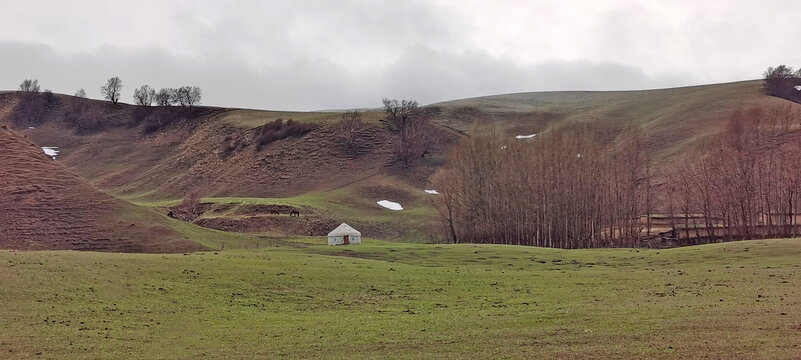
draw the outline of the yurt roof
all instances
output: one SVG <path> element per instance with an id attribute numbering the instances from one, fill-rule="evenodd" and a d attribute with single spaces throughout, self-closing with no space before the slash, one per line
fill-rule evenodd
<path id="1" fill-rule="evenodd" d="M 343 223 L 340 225 L 328 234 L 328 236 L 333 236 L 352 235 L 356 235 L 360 236 L 361 234 L 360 232 L 351 227 L 345 223 Z"/>

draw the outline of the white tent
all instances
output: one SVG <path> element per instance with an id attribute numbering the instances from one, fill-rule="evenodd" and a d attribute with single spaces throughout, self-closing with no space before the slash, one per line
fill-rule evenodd
<path id="1" fill-rule="evenodd" d="M 343 223 L 328 234 L 328 245 L 338 245 L 361 244 L 361 233 L 348 225 Z"/>

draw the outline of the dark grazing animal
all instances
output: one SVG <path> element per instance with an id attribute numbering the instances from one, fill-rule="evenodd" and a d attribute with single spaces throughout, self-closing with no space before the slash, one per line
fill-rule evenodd
<path id="1" fill-rule="evenodd" d="M 299 219 L 300 215 L 300 212 L 297 210 L 292 210 L 289 215 L 290 217 L 293 216 L 298 217 Z"/>

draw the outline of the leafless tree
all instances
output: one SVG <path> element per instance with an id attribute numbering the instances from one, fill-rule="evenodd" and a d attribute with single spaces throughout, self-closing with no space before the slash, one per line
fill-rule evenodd
<path id="1" fill-rule="evenodd" d="M 184 107 L 191 107 L 200 103 L 202 94 L 201 89 L 197 86 L 182 86 L 174 91 L 173 95 L 175 102 Z"/>
<path id="2" fill-rule="evenodd" d="M 121 79 L 118 77 L 113 77 L 108 79 L 106 83 L 100 89 L 101 93 L 104 97 L 106 99 L 112 102 L 112 104 L 117 104 L 121 96 L 121 90 L 123 85 Z"/>
<path id="3" fill-rule="evenodd" d="M 86 91 L 82 88 L 80 89 L 79 89 L 75 92 L 74 96 L 78 98 L 87 98 L 87 96 Z"/>
<path id="4" fill-rule="evenodd" d="M 398 132 L 406 126 L 410 121 L 414 120 L 415 115 L 420 113 L 421 109 L 417 102 L 412 100 L 401 100 L 384 98 L 382 100 L 386 116 L 384 120 L 383 120 L 391 131 Z"/>
<path id="5" fill-rule="evenodd" d="M 784 98 L 794 98 L 795 86 L 801 85 L 801 70 L 795 72 L 792 67 L 784 65 L 780 65 L 776 67 L 769 67 L 763 74 L 763 89 L 766 94 Z"/>
<path id="6" fill-rule="evenodd" d="M 201 195 L 196 191 L 191 191 L 185 195 L 180 206 L 185 211 L 191 214 L 193 219 L 200 214 Z"/>
<path id="7" fill-rule="evenodd" d="M 21 92 L 30 93 L 37 93 L 40 91 L 40 87 L 38 83 L 38 80 L 34 79 L 26 79 L 22 81 L 23 82 L 19 85 L 19 89 Z"/>
<path id="8" fill-rule="evenodd" d="M 160 106 L 171 106 L 174 102 L 174 89 L 168 88 L 163 88 L 154 94 L 154 99 L 155 103 Z"/>
<path id="9" fill-rule="evenodd" d="M 536 140 L 523 142 L 500 135 L 495 131 L 472 131 L 473 136 L 464 139 L 451 150 L 450 163 L 433 177 L 432 184 L 440 194 L 433 201 L 448 238 L 458 242 L 494 243 L 569 248 L 580 248 L 604 246 L 640 246 L 640 215 L 649 211 L 647 203 L 650 189 L 648 156 L 644 156 L 642 133 L 633 125 L 621 133 L 619 140 L 612 142 L 603 138 L 605 129 L 583 124 L 569 124 L 562 128 L 541 133 Z"/>
<path id="10" fill-rule="evenodd" d="M 26 79 L 19 84 L 20 96 L 20 102 L 18 106 L 18 110 L 15 115 L 15 121 L 22 125 L 29 126 L 38 124 L 42 119 L 42 115 L 46 108 L 48 100 L 52 100 L 52 96 L 48 97 L 40 96 L 40 87 L 37 79 Z"/>
<path id="11" fill-rule="evenodd" d="M 362 119 L 362 114 L 357 109 L 352 111 L 348 111 L 343 114 L 340 122 L 334 126 L 334 130 L 335 134 L 340 141 L 347 149 L 351 149 L 359 145 L 358 142 L 360 134 L 365 125 Z"/>
<path id="12" fill-rule="evenodd" d="M 436 141 L 433 127 L 427 119 L 423 118 L 419 118 L 409 122 L 398 131 L 398 140 L 395 144 L 395 150 L 398 157 L 403 163 L 404 167 L 408 167 L 417 159 L 422 157 L 424 153 L 430 150 Z"/>
<path id="13" fill-rule="evenodd" d="M 147 85 L 143 85 L 134 91 L 134 99 L 136 104 L 142 106 L 150 106 L 153 102 L 155 100 L 156 94 L 155 90 L 151 88 Z"/>
<path id="14" fill-rule="evenodd" d="M 436 141 L 433 127 L 430 123 L 429 114 L 422 109 L 415 100 L 405 100 L 399 101 L 395 99 L 389 99 L 382 99 L 386 117 L 382 120 L 387 126 L 389 130 L 397 134 L 397 140 L 395 144 L 396 154 L 399 160 L 403 162 L 404 167 L 409 167 L 413 161 L 429 150 Z"/>

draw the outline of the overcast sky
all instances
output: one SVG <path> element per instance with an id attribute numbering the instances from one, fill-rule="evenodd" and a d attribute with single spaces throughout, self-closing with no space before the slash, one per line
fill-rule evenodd
<path id="1" fill-rule="evenodd" d="M 278 1 L 79 1 L 0 1 L 0 89 L 15 89 L 23 78 L 37 78 L 43 88 L 70 94 L 83 87 L 91 97 L 99 98 L 99 87 L 110 75 L 123 78 L 124 102 L 131 102 L 134 88 L 146 83 L 156 88 L 198 84 L 203 90 L 204 104 L 235 107 L 306 110 L 379 106 L 381 97 L 416 99 L 422 103 L 501 93 L 552 90 L 612 90 L 657 88 L 758 78 L 767 66 L 781 63 L 801 67 L 801 47 L 799 43 L 801 6 L 797 0 L 779 1 L 696 0 L 644 1 L 499 1 L 448 0 Z"/>

